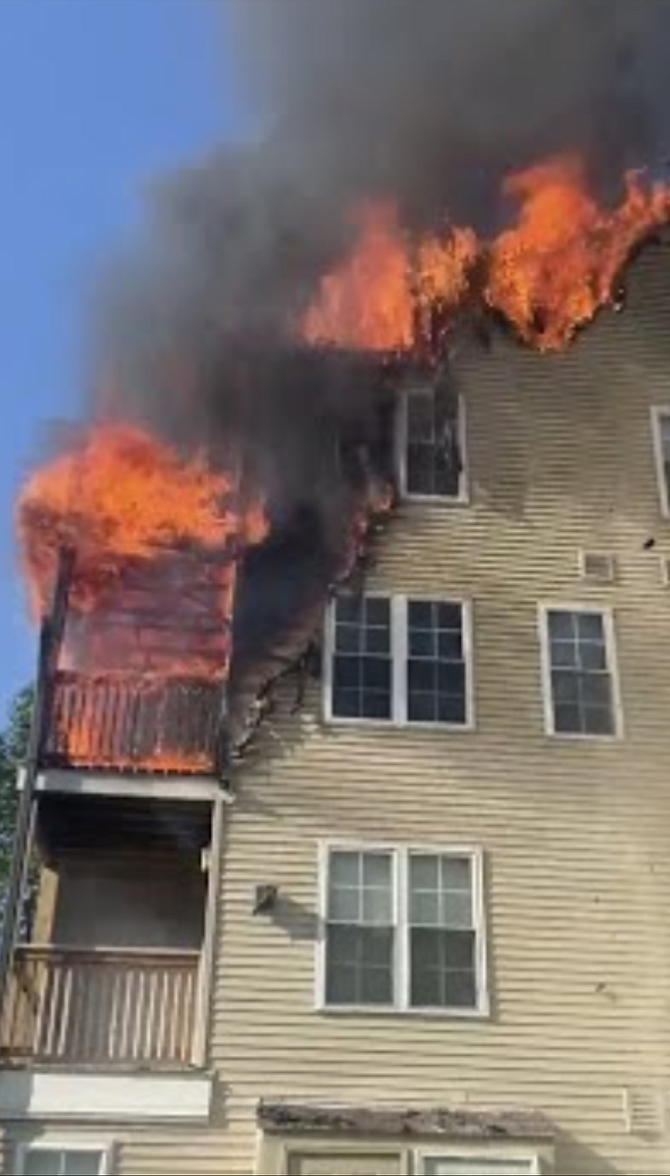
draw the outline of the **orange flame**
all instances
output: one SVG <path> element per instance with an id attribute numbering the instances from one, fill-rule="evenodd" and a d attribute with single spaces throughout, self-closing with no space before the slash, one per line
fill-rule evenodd
<path id="1" fill-rule="evenodd" d="M 365 205 L 356 216 L 358 235 L 352 253 L 339 268 L 322 280 L 318 295 L 301 325 L 306 341 L 374 352 L 409 351 L 430 337 L 430 317 L 436 309 L 448 318 L 473 293 L 475 266 L 481 269 L 480 302 L 502 314 L 526 343 L 542 351 L 564 350 L 581 327 L 592 320 L 600 309 L 612 301 L 616 281 L 632 252 L 651 231 L 670 221 L 670 190 L 664 185 L 645 186 L 639 173 L 627 174 L 625 198 L 616 210 L 602 210 L 589 192 L 585 170 L 579 159 L 569 156 L 552 159 L 508 178 L 504 191 L 520 205 L 516 225 L 488 244 L 479 241 L 473 229 L 452 229 L 446 237 L 428 236 L 413 242 L 401 227 L 398 209 L 392 204 Z"/>
<path id="2" fill-rule="evenodd" d="M 469 230 L 459 230 L 442 240 L 435 236 L 422 237 L 415 250 L 401 227 L 398 210 L 393 203 L 371 204 L 359 208 L 355 217 L 357 237 L 352 253 L 339 268 L 322 280 L 317 298 L 306 314 L 302 326 L 303 338 L 315 345 L 332 345 L 347 349 L 380 352 L 406 351 L 412 348 L 421 330 L 416 317 L 436 306 L 451 308 L 459 303 L 467 288 L 469 270 L 477 256 L 476 235 Z"/>
<path id="3" fill-rule="evenodd" d="M 32 476 L 18 499 L 18 522 L 23 558 L 36 609 L 41 613 L 47 607 L 59 552 L 64 546 L 76 549 L 76 577 L 73 585 L 74 601 L 79 608 L 94 608 L 104 587 L 117 576 L 125 561 L 136 559 L 151 559 L 161 552 L 189 543 L 209 552 L 223 551 L 233 540 L 245 544 L 260 542 L 268 530 L 263 510 L 257 502 L 243 509 L 234 504 L 235 480 L 212 470 L 200 455 L 186 463 L 174 451 L 139 429 L 122 426 L 95 426 L 79 448 L 51 462 Z"/>
<path id="4" fill-rule="evenodd" d="M 507 194 L 522 203 L 517 225 L 500 236 L 491 246 L 486 297 L 489 304 L 507 317 L 525 341 L 543 351 L 564 350 L 581 326 L 591 321 L 599 309 L 611 302 L 615 283 L 633 249 L 654 229 L 670 219 L 670 192 L 660 184 L 647 191 L 637 174 L 627 174 L 625 199 L 618 209 L 608 212 L 601 210 L 588 191 L 584 169 L 578 158 L 560 157 L 508 178 L 505 188 Z"/>

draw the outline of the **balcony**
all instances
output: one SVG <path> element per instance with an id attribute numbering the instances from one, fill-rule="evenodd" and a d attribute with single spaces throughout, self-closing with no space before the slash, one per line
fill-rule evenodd
<path id="1" fill-rule="evenodd" d="M 200 953 L 191 951 L 87 950 L 63 947 L 30 945 L 17 951 L 0 1033 L 0 1056 L 6 1064 L 38 1066 L 89 1067 L 99 1070 L 181 1070 L 196 1066 L 198 1051 L 197 1031 L 200 985 Z"/>
<path id="2" fill-rule="evenodd" d="M 214 774 L 219 764 L 222 710 L 222 688 L 220 683 L 200 678 L 157 678 L 141 674 L 96 676 L 62 671 L 55 676 L 48 724 L 41 759 L 45 768 L 109 769 L 118 772 L 176 772 L 182 775 Z"/>

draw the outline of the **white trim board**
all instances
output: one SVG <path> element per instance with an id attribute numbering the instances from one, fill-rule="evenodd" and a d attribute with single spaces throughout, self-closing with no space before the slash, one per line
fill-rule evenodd
<path id="1" fill-rule="evenodd" d="M 208 1122 L 212 1098 L 212 1079 L 206 1076 L 150 1075 L 104 1075 L 87 1073 L 32 1071 L 0 1073 L 0 1119 L 12 1121 L 41 1120 L 57 1121 L 128 1122 Z"/>
<path id="2" fill-rule="evenodd" d="M 217 781 L 203 777 L 128 775 L 107 774 L 97 771 L 78 771 L 55 769 L 49 769 L 40 773 L 37 780 L 37 792 L 71 795 L 88 795 L 127 798 L 185 801 L 213 803 L 222 793 L 222 788 Z M 20 770 L 18 780 L 18 791 L 23 789 L 24 772 Z"/>

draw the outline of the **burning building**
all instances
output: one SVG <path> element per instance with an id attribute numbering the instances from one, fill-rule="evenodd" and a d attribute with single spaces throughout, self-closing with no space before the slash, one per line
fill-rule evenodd
<path id="1" fill-rule="evenodd" d="M 666 794 L 670 548 L 670 189 L 664 179 L 632 170 L 607 197 L 592 183 L 585 153 L 553 154 L 505 179 L 506 223 L 484 232 L 402 183 L 416 129 L 399 119 L 385 153 L 354 153 L 345 184 L 315 204 L 275 162 L 268 197 L 266 163 L 216 163 L 167 196 L 178 231 L 179 293 L 170 287 L 174 258 L 138 275 L 106 320 L 109 381 L 97 396 L 90 424 L 27 482 L 17 508 L 24 569 L 43 636 L 34 739 L 23 782 L 19 842 L 2 977 L 0 1102 L 8 1170 L 23 1172 L 398 1174 L 666 1173 L 670 1162 L 667 897 L 670 838 Z M 255 231 L 221 281 L 212 224 L 226 241 L 249 231 Z M 259 227 L 261 185 L 276 227 L 270 242 Z M 371 109 L 386 90 L 372 70 Z M 184 245 L 197 262 L 184 280 Z M 539 5 L 547 19 L 564 5 Z"/>

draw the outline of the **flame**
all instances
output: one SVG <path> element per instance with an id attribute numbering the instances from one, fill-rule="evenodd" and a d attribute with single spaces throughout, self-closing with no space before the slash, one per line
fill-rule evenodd
<path id="1" fill-rule="evenodd" d="M 600 309 L 613 301 L 617 280 L 631 254 L 651 231 L 670 221 L 670 191 L 665 184 L 646 185 L 640 172 L 625 176 L 625 196 L 617 209 L 603 210 L 589 191 L 585 169 L 579 158 L 562 155 L 507 178 L 503 193 L 519 205 L 516 224 L 487 244 L 470 228 L 452 228 L 442 237 L 434 235 L 412 240 L 402 227 L 395 204 L 366 204 L 356 214 L 357 235 L 352 252 L 339 268 L 322 279 L 320 289 L 301 326 L 307 342 L 375 352 L 408 352 L 431 340 L 431 318 L 436 311 L 448 320 L 473 292 L 474 267 L 481 266 L 480 302 L 502 314 L 525 342 L 543 352 L 565 349 L 581 327 L 592 320 Z"/>
<path id="2" fill-rule="evenodd" d="M 81 609 L 95 609 L 101 595 L 129 560 L 153 560 L 160 552 L 191 544 L 207 552 L 223 551 L 233 540 L 245 545 L 260 542 L 268 530 L 263 508 L 257 503 L 241 508 L 235 504 L 236 480 L 211 469 L 201 455 L 186 462 L 173 450 L 137 428 L 109 425 L 93 428 L 78 449 L 57 458 L 30 477 L 18 500 L 18 525 L 24 563 L 35 608 L 41 614 L 47 608 L 60 549 L 70 547 L 76 551 L 76 573 L 73 585 L 73 603 Z"/>
<path id="3" fill-rule="evenodd" d="M 542 351 L 564 350 L 581 326 L 591 321 L 599 309 L 611 302 L 616 282 L 633 249 L 654 229 L 670 219 L 670 192 L 659 184 L 648 190 L 637 173 L 626 175 L 626 195 L 620 207 L 611 212 L 601 210 L 588 190 L 584 168 L 576 157 L 560 157 L 510 177 L 505 184 L 506 194 L 521 203 L 517 224 L 491 244 L 485 297 L 490 306 L 503 313 L 526 342 Z"/>
<path id="4" fill-rule="evenodd" d="M 424 236 L 415 248 L 401 227 L 398 209 L 394 203 L 369 203 L 360 207 L 354 215 L 357 232 L 352 252 L 339 268 L 323 278 L 316 300 L 307 312 L 302 325 L 302 335 L 312 345 L 331 345 L 346 349 L 379 352 L 409 351 L 422 331 L 416 317 L 435 308 L 453 308 L 460 302 L 467 288 L 469 270 L 477 256 L 476 234 L 469 230 L 457 230 L 446 235 L 444 241 L 436 236 Z"/>

